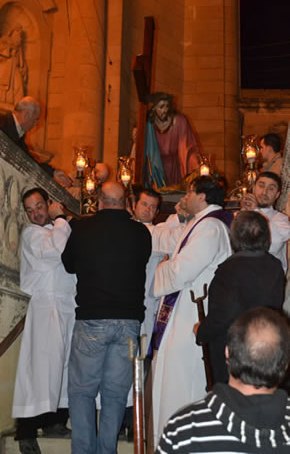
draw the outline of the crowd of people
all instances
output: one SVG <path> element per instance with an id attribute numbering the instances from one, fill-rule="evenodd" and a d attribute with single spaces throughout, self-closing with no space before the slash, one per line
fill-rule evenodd
<path id="1" fill-rule="evenodd" d="M 152 446 L 147 438 L 148 452 L 169 453 L 215 452 L 284 453 L 290 451 L 290 402 L 280 385 L 287 376 L 290 357 L 290 329 L 283 307 L 287 266 L 287 242 L 290 238 L 289 216 L 275 210 L 275 204 L 281 192 L 281 177 L 267 166 L 258 176 L 251 193 L 243 196 L 240 212 L 235 215 L 224 209 L 224 189 L 218 180 L 210 175 L 196 177 L 189 185 L 185 194 L 176 206 L 176 212 L 164 222 L 154 222 L 162 204 L 160 194 L 151 189 L 139 188 L 133 208 L 127 209 L 125 188 L 119 183 L 106 180 L 108 173 L 102 178 L 96 215 L 67 221 L 62 204 L 51 201 L 43 188 L 35 187 L 25 192 L 21 200 L 30 223 L 23 228 L 21 246 L 20 288 L 30 296 L 16 376 L 12 415 L 16 420 L 16 436 L 21 454 L 41 454 L 37 440 L 38 430 L 42 429 L 44 436 L 72 438 L 72 454 L 112 454 L 117 452 L 117 443 L 125 412 L 131 407 L 132 365 L 128 352 L 128 337 L 136 354 L 140 334 L 147 334 L 146 346 L 152 382 Z M 30 98 L 21 101 L 10 116 L 10 137 L 25 149 L 24 133 L 37 121 L 40 112 L 38 104 Z M 202 345 L 208 345 L 214 386 L 207 395 Z M 205 318 L 200 320 L 197 305 L 192 302 L 191 290 L 197 298 L 204 294 L 204 284 L 208 285 L 208 297 L 204 299 Z M 274 146 L 268 136 L 263 136 L 260 149 L 266 163 L 272 160 L 269 148 Z M 46 169 L 53 176 L 67 178 L 54 169 Z M 99 394 L 100 403 L 99 418 L 96 417 L 96 399 Z M 70 416 L 71 430 L 66 425 Z"/>

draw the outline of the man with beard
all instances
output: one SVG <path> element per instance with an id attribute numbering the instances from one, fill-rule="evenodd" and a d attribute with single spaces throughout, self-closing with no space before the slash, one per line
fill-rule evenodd
<path id="1" fill-rule="evenodd" d="M 173 185 L 181 183 L 181 179 L 198 167 L 198 156 L 200 153 L 200 146 L 197 135 L 193 130 L 185 116 L 174 111 L 172 96 L 167 93 L 158 92 L 152 94 L 149 100 L 152 104 L 149 114 L 146 130 L 145 151 L 148 184 L 158 187 Z"/>
<path id="2" fill-rule="evenodd" d="M 242 210 L 257 210 L 268 219 L 271 233 L 271 245 L 269 251 L 271 253 L 281 261 L 285 273 L 287 269 L 287 242 L 290 238 L 290 224 L 287 216 L 274 209 L 274 205 L 280 194 L 282 186 L 281 179 L 276 173 L 267 171 L 259 174 L 255 183 L 252 194 L 250 193 L 246 193 L 241 203 Z"/>
<path id="3" fill-rule="evenodd" d="M 263 161 L 262 171 L 270 171 L 275 173 L 280 176 L 282 171 L 283 158 L 281 152 L 281 140 L 278 134 L 273 133 L 269 133 L 261 137 L 260 142 L 260 151 Z"/>

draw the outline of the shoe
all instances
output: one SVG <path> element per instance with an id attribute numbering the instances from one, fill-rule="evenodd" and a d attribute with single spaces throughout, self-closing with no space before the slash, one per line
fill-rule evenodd
<path id="1" fill-rule="evenodd" d="M 121 427 L 118 437 L 118 441 L 126 441 L 127 439 L 126 433 L 126 429 L 123 427 Z"/>
<path id="2" fill-rule="evenodd" d="M 134 442 L 134 432 L 133 427 L 128 427 L 127 430 L 127 442 L 129 443 Z"/>
<path id="3" fill-rule="evenodd" d="M 65 426 L 61 424 L 56 424 L 52 426 L 47 426 L 43 428 L 42 427 L 43 437 L 50 438 L 55 438 L 70 439 L 71 437 L 71 430 Z"/>
<path id="4" fill-rule="evenodd" d="M 41 454 L 41 452 L 40 448 L 36 439 L 35 438 L 33 439 L 27 439 L 19 440 L 19 449 L 21 454 Z"/>

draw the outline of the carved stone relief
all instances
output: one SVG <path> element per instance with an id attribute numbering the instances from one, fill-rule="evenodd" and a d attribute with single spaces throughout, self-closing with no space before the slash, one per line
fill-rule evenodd
<path id="1" fill-rule="evenodd" d="M 10 30 L 4 31 L 7 26 L 4 22 L 2 25 L 0 40 L 0 101 L 6 104 L 11 104 L 13 105 L 23 97 L 27 92 L 28 68 L 25 57 L 25 33 L 21 24 L 15 24 Z"/>
<path id="2" fill-rule="evenodd" d="M 33 26 L 32 22 L 24 8 L 16 2 L 8 2 L 0 8 L 0 104 L 2 109 L 11 110 L 15 103 L 21 99 L 28 92 L 29 68 L 27 60 L 27 55 L 29 47 L 29 37 L 33 32 Z"/>
<path id="3" fill-rule="evenodd" d="M 42 106 L 47 105 L 48 77 L 51 55 L 51 34 L 50 23 L 46 19 L 46 15 L 56 10 L 54 1 L 48 0 L 43 3 L 36 0 L 0 0 L 0 111 L 11 111 L 18 100 L 24 95 L 34 96 Z M 44 108 L 41 120 L 37 128 L 28 134 L 27 138 L 32 148 L 44 150 L 46 129 L 46 123 L 43 118 L 45 114 Z"/>

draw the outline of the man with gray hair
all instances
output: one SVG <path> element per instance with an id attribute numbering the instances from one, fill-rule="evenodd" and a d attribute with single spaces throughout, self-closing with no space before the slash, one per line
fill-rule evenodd
<path id="1" fill-rule="evenodd" d="M 151 253 L 151 234 L 143 224 L 131 219 L 129 214 L 125 209 L 125 196 L 124 189 L 120 184 L 113 182 L 105 182 L 102 187 L 99 202 L 99 211 L 93 216 L 74 222 L 71 235 L 63 252 L 62 258 L 66 271 L 77 275 L 76 320 L 73 336 L 69 366 L 69 383 L 68 387 L 70 415 L 72 427 L 72 454 L 80 454 L 111 453 L 116 452 L 117 439 L 125 410 L 128 393 L 132 383 L 132 365 L 128 353 L 128 338 L 132 339 L 136 351 L 141 322 L 144 318 L 144 293 L 146 270 L 146 265 Z M 95 398 L 100 392 L 101 404 L 98 435 L 96 437 L 95 410 Z"/>
<path id="2" fill-rule="evenodd" d="M 202 400 L 186 407 L 171 417 L 162 435 L 156 452 L 164 454 L 183 453 L 181 454 L 197 453 L 274 453 L 285 454 L 290 452 L 290 400 L 287 396 L 286 392 L 278 388 L 285 376 L 289 365 L 290 357 L 290 330 L 288 321 L 280 313 L 268 308 L 259 307 L 245 313 L 238 318 L 229 329 L 228 334 L 226 353 L 230 377 L 228 385 L 220 383 L 216 384 L 211 392 Z"/>
<path id="3" fill-rule="evenodd" d="M 25 96 L 14 106 L 14 110 L 5 114 L 0 114 L 0 130 L 4 132 L 13 142 L 39 163 L 40 167 L 50 175 L 56 182 L 65 187 L 69 186 L 71 183 L 71 179 L 61 170 L 55 169 L 45 162 L 40 162 L 33 150 L 30 150 L 25 141 L 25 136 L 27 132 L 34 128 L 39 120 L 41 111 L 40 103 L 37 100 L 30 96 Z"/>

